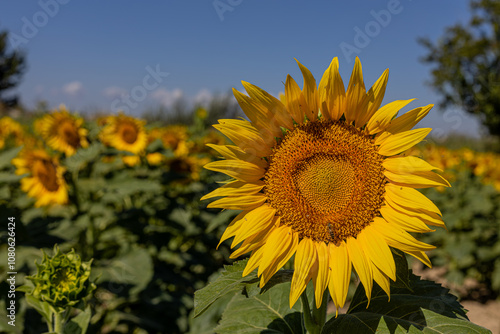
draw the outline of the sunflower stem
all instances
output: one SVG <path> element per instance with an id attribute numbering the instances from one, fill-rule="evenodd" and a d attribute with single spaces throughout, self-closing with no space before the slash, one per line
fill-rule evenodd
<path id="1" fill-rule="evenodd" d="M 61 312 L 55 312 L 54 315 L 54 332 L 58 334 L 62 334 L 63 332 L 63 320 Z"/>
<path id="2" fill-rule="evenodd" d="M 49 317 L 45 320 L 47 320 L 48 332 L 53 332 L 53 315 L 51 310 Z"/>
<path id="3" fill-rule="evenodd" d="M 314 334 L 319 334 L 321 329 L 315 322 L 313 317 L 311 314 L 311 310 L 309 306 L 309 302 L 307 296 L 306 291 L 304 291 L 301 296 L 301 300 L 303 308 L 304 325 L 307 332 L 307 333 Z"/>
<path id="4" fill-rule="evenodd" d="M 313 306 L 312 313 L 312 317 L 314 322 L 318 327 L 319 325 L 319 333 L 323 327 L 326 321 L 327 315 L 327 307 L 328 303 L 329 295 L 328 289 L 326 289 L 323 295 L 322 302 L 322 303 L 319 308 L 314 307 L 315 305 Z"/>

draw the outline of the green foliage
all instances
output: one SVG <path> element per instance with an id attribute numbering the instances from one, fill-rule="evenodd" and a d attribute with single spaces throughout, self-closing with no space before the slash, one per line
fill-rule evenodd
<path id="1" fill-rule="evenodd" d="M 490 331 L 469 322 L 466 316 L 466 312 L 458 302 L 456 297 L 450 294 L 449 290 L 431 281 L 422 280 L 408 269 L 405 256 L 400 251 L 394 251 L 397 270 L 397 282 L 391 282 L 391 295 L 390 302 L 384 291 L 375 283 L 369 303 L 362 284 L 359 284 L 346 314 L 339 315 L 328 320 L 323 328 L 321 333 L 437 333 L 490 333 Z M 195 294 L 195 316 L 204 317 L 208 312 L 213 319 L 222 313 L 220 322 L 214 330 L 218 333 L 258 333 L 267 332 L 290 333 L 306 333 L 302 323 L 303 313 L 308 311 L 297 302 L 290 310 L 288 299 L 292 274 L 287 270 L 278 270 L 277 279 L 270 287 L 258 288 L 258 279 L 255 271 L 243 278 L 241 274 L 247 261 L 236 262 L 233 266 L 226 266 L 219 276 Z M 306 291 L 309 301 L 309 308 L 313 308 L 313 290 L 310 283 Z M 217 302 L 231 298 L 225 308 Z M 210 314 L 212 306 L 216 304 L 216 310 Z"/>
<path id="2" fill-rule="evenodd" d="M 469 113 L 477 115 L 483 124 L 492 135 L 500 137 L 500 45 L 498 41 L 500 34 L 500 25 L 498 19 L 500 15 L 500 3 L 495 0 L 471 0 L 471 6 L 473 13 L 470 23 L 466 26 L 460 24 L 447 28 L 443 36 L 434 44 L 428 39 L 421 39 L 420 43 L 427 49 L 428 53 L 422 60 L 433 65 L 431 85 L 436 88 L 443 98 L 441 102 L 442 107 L 453 105 L 459 106 Z"/>
<path id="3" fill-rule="evenodd" d="M 111 332 L 116 333 L 154 333 L 158 332 L 181 333 L 188 331 L 190 313 L 193 308 L 194 292 L 205 285 L 209 277 L 227 262 L 229 251 L 224 244 L 216 250 L 218 241 L 228 223 L 237 214 L 231 211 L 218 216 L 218 210 L 208 209 L 198 199 L 214 188 L 220 179 L 205 171 L 200 172 L 200 180 L 191 180 L 189 172 L 169 170 L 168 164 L 150 165 L 144 156 L 137 166 L 127 167 L 120 158 L 127 153 L 106 147 L 97 140 L 98 130 L 94 124 L 88 122 L 90 146 L 86 148 L 80 148 L 73 156 L 60 158 L 60 163 L 66 168 L 65 179 L 68 185 L 70 201 L 69 205 L 37 208 L 33 207 L 34 200 L 26 195 L 20 188 L 20 176 L 16 175 L 10 161 L 19 152 L 18 148 L 0 152 L 0 211 L 7 216 L 16 217 L 16 284 L 26 283 L 26 275 L 36 273 L 35 260 L 41 257 L 40 249 L 51 249 L 56 242 L 63 253 L 73 249 L 85 262 L 93 258 L 91 280 L 96 280 L 96 290 L 92 292 L 91 311 L 83 310 L 66 324 L 65 331 L 73 333 L 84 332 L 83 324 L 90 317 L 87 333 Z M 19 311 L 16 319 L 20 329 L 24 323 L 24 333 L 41 333 L 48 329 L 42 320 L 44 307 L 30 300 L 32 306 Z M 156 141 L 147 148 L 147 152 L 159 152 L 165 157 L 173 157 L 173 152 Z M 6 261 L 0 264 L 0 276 L 5 283 Z M 0 247 L 0 256 L 7 258 L 7 246 L 3 241 Z M 20 291 L 16 296 L 22 306 L 27 298 Z M 5 318 L 5 308 L 1 308 L 0 317 Z M 6 296 L 2 295 L 0 303 L 5 305 Z M 1 231 L 0 238 L 6 238 L 6 231 Z M 7 325 L 1 328 L 12 329 Z"/>
<path id="4" fill-rule="evenodd" d="M 461 285 L 466 277 L 472 278 L 481 284 L 485 285 L 492 294 L 486 297 L 491 298 L 500 293 L 500 242 L 498 236 L 500 229 L 500 194 L 490 185 L 485 185 L 469 171 L 463 171 L 458 174 L 456 181 L 452 183 L 452 187 L 443 192 L 428 189 L 425 193 L 441 210 L 448 230 L 438 229 L 434 232 L 423 234 L 420 239 L 437 247 L 429 254 L 434 266 L 443 266 L 447 268 L 446 278 L 451 282 Z"/>

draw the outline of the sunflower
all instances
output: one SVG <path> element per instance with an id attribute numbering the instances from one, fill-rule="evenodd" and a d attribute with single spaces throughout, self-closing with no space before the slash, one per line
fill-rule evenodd
<path id="1" fill-rule="evenodd" d="M 366 92 L 360 61 L 357 59 L 346 91 L 339 70 L 338 59 L 334 58 L 317 86 L 311 72 L 297 61 L 305 80 L 302 91 L 290 75 L 286 78 L 284 103 L 250 83 L 242 82 L 249 96 L 233 89 L 237 101 L 250 120 L 224 119 L 214 126 L 236 145 L 209 145 L 227 160 L 210 162 L 204 168 L 227 174 L 232 180 L 202 198 L 224 197 L 210 203 L 207 207 L 243 210 L 228 226 L 220 242 L 233 237 L 232 248 L 241 244 L 231 255 L 232 259 L 251 252 L 243 277 L 257 268 L 261 287 L 294 255 L 294 269 L 289 300 L 291 308 L 312 279 L 314 285 L 316 306 L 320 307 L 324 293 L 327 287 L 338 311 L 344 305 L 353 267 L 370 298 L 374 280 L 390 296 L 389 282 L 396 279 L 396 269 L 390 246 L 415 257 L 430 267 L 431 263 L 424 252 L 435 248 L 416 239 L 407 232 L 432 232 L 428 225 L 444 227 L 439 209 L 416 189 L 450 184 L 444 178 L 434 172 L 437 168 L 416 157 L 406 156 L 404 152 L 425 138 L 431 129 L 412 129 L 431 109 L 432 105 L 414 109 L 395 119 L 397 112 L 413 100 L 397 100 L 381 107 L 388 79 L 388 69 Z"/>
<path id="2" fill-rule="evenodd" d="M 188 156 L 191 144 L 188 140 L 189 136 L 187 127 L 182 125 L 171 125 L 166 127 L 153 129 L 150 134 L 151 139 L 160 139 L 162 142 L 165 148 L 173 150 L 175 156 Z"/>
<path id="3" fill-rule="evenodd" d="M 47 145 L 53 149 L 65 153 L 68 157 L 74 154 L 78 148 L 82 147 L 84 148 L 88 146 L 87 135 L 87 130 L 82 127 L 83 123 L 83 118 L 70 114 L 64 105 L 61 105 L 58 110 L 46 115 L 42 118 L 36 121 L 35 126 L 35 131 L 46 141 Z"/>
<path id="4" fill-rule="evenodd" d="M 144 126 L 145 122 L 120 113 L 117 115 L 107 117 L 106 124 L 102 130 L 100 136 L 101 140 L 106 144 L 120 150 L 131 152 L 137 154 L 141 153 L 145 150 L 147 143 L 147 135 Z"/>
<path id="5" fill-rule="evenodd" d="M 67 186 L 63 176 L 65 169 L 59 165 L 58 160 L 48 155 L 46 151 L 39 149 L 28 150 L 24 149 L 18 156 L 12 160 L 12 164 L 17 167 L 16 174 L 20 175 L 25 174 L 30 174 L 21 180 L 21 189 L 26 192 L 31 197 L 36 198 L 35 206 L 37 207 L 54 204 L 66 204 L 68 200 Z"/>
<path id="6" fill-rule="evenodd" d="M 24 139 L 26 136 L 22 126 L 17 122 L 11 118 L 7 116 L 0 118 L 0 149 L 4 148 L 6 143 L 9 139 L 13 139 L 15 145 L 18 146 L 23 145 Z"/>
<path id="7" fill-rule="evenodd" d="M 203 157 L 200 158 L 193 155 L 188 156 L 184 155 L 185 156 L 179 156 L 166 160 L 170 170 L 171 171 L 181 176 L 185 176 L 184 181 L 190 181 L 188 180 L 198 181 L 200 178 L 200 171 L 204 165 L 206 165 L 210 160 L 209 158 Z"/>

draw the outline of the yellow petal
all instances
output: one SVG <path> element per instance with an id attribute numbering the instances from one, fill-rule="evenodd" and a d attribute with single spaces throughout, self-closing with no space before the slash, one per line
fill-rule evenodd
<path id="1" fill-rule="evenodd" d="M 346 104 L 344 112 L 345 117 L 347 123 L 355 122 L 357 127 L 363 126 L 359 123 L 359 120 L 366 111 L 367 104 L 366 91 L 362 71 L 362 67 L 360 61 L 358 57 L 356 57 L 354 67 L 351 75 L 346 94 Z"/>
<path id="2" fill-rule="evenodd" d="M 277 228 L 273 229 L 264 246 L 263 254 L 264 256 L 258 271 L 258 276 L 262 275 L 262 273 L 268 266 L 272 264 L 275 259 L 282 254 L 284 248 L 285 248 L 291 243 L 292 239 L 292 229 L 288 226 L 284 225 Z"/>
<path id="3" fill-rule="evenodd" d="M 272 122 L 273 116 L 269 111 L 269 110 L 254 100 L 233 88 L 233 94 L 244 112 L 252 122 L 253 125 L 258 129 L 261 134 L 263 138 L 272 137 L 282 137 L 282 132 L 277 122 Z"/>
<path id="4" fill-rule="evenodd" d="M 380 145 L 378 153 L 385 156 L 392 156 L 403 152 L 412 147 L 424 139 L 432 129 L 428 128 L 421 128 L 423 129 L 418 129 L 406 131 L 397 134 L 391 135 L 381 143 L 379 143 L 376 138 L 375 144 Z"/>
<path id="5" fill-rule="evenodd" d="M 388 183 L 386 186 L 386 196 L 389 196 L 391 200 L 403 206 L 407 207 L 421 211 L 428 211 L 436 213 L 442 216 L 442 214 L 438 207 L 429 199 L 424 195 L 417 190 L 412 188 L 394 185 L 395 184 Z"/>
<path id="6" fill-rule="evenodd" d="M 215 150 L 225 158 L 229 160 L 243 160 L 257 165 L 262 168 L 268 168 L 268 163 L 264 159 L 249 152 L 246 152 L 237 146 L 231 145 L 224 145 L 206 144 L 210 147 Z"/>
<path id="7" fill-rule="evenodd" d="M 302 124 L 307 110 L 307 104 L 304 97 L 303 93 L 293 78 L 288 74 L 285 84 L 285 91 L 286 105 L 288 110 L 292 117 L 298 124 Z"/>
<path id="8" fill-rule="evenodd" d="M 222 198 L 208 204 L 206 208 L 218 208 L 232 210 L 248 210 L 253 209 L 263 204 L 268 198 L 263 194 L 260 195 L 245 195 L 232 197 L 228 197 Z"/>
<path id="9" fill-rule="evenodd" d="M 218 248 L 222 242 L 234 236 L 243 225 L 246 222 L 242 219 L 251 211 L 249 210 L 240 213 L 233 219 L 224 232 L 217 247 Z"/>
<path id="10" fill-rule="evenodd" d="M 317 119 L 319 108 L 318 103 L 319 97 L 316 82 L 311 72 L 296 59 L 295 59 L 303 75 L 304 84 L 303 91 L 304 97 L 307 107 L 306 111 L 306 115 L 311 122 Z"/>
<path id="11" fill-rule="evenodd" d="M 389 245 L 390 246 L 401 250 L 404 252 L 415 251 L 419 251 L 430 250 L 436 247 L 431 245 L 423 243 L 417 240 L 407 232 L 399 228 L 394 225 L 391 225 L 382 218 L 378 217 L 375 217 L 374 221 L 371 225 L 375 229 L 381 234 Z"/>
<path id="12" fill-rule="evenodd" d="M 215 197 L 233 196 L 252 195 L 257 194 L 264 186 L 264 181 L 256 181 L 251 183 L 239 181 L 233 181 L 226 184 L 203 196 L 200 200 L 209 199 Z"/>
<path id="13" fill-rule="evenodd" d="M 245 161 L 239 160 L 222 160 L 211 162 L 205 165 L 204 168 L 210 170 L 223 173 L 240 181 L 249 182 L 255 182 L 260 180 L 264 176 L 265 170 L 256 165 Z"/>
<path id="14" fill-rule="evenodd" d="M 383 161 L 383 167 L 392 172 L 398 174 L 410 174 L 416 172 L 426 172 L 434 170 L 442 171 L 442 170 L 429 164 L 426 161 L 414 156 L 399 156 L 395 157 L 391 157 L 387 158 Z"/>
<path id="15" fill-rule="evenodd" d="M 384 174 L 391 182 L 397 185 L 406 186 L 414 188 L 426 188 L 440 186 L 450 187 L 451 186 L 448 181 L 438 174 L 431 172 L 421 172 L 410 174 L 397 174 L 386 170 Z"/>
<path id="16" fill-rule="evenodd" d="M 359 123 L 360 127 L 367 123 L 376 112 L 379 108 L 381 104 L 384 97 L 389 75 L 389 71 L 390 70 L 386 69 L 376 82 L 372 86 L 367 93 L 367 112 L 361 116 Z"/>
<path id="17" fill-rule="evenodd" d="M 338 316 L 338 310 L 344 306 L 348 291 L 351 275 L 352 266 L 347 248 L 345 242 L 342 241 L 338 246 L 331 243 L 328 245 L 329 251 L 329 267 L 330 271 L 328 287 L 334 303 L 336 307 Z"/>
<path id="18" fill-rule="evenodd" d="M 242 274 L 242 278 L 246 276 L 257 268 L 262 260 L 263 248 L 259 248 L 255 250 L 254 250 L 251 255 L 248 261 Z"/>
<path id="19" fill-rule="evenodd" d="M 268 205 L 264 204 L 256 208 L 251 211 L 241 219 L 245 222 L 238 231 L 234 239 L 232 244 L 232 248 L 248 237 L 266 228 L 273 223 L 273 220 L 276 210 Z"/>
<path id="20" fill-rule="evenodd" d="M 267 111 L 267 115 L 269 116 L 268 121 L 272 126 L 274 128 L 284 127 L 288 129 L 293 129 L 293 123 L 292 119 L 281 101 L 260 88 L 247 82 L 242 81 L 242 83 L 250 97 L 260 103 Z"/>
<path id="21" fill-rule="evenodd" d="M 293 230 L 288 226 L 282 226 L 279 228 L 274 230 L 263 247 L 265 248 L 263 252 L 263 259 L 259 267 L 258 275 L 262 275 L 260 285 L 262 288 L 276 272 L 285 265 L 288 260 L 292 257 L 296 250 L 298 245 L 298 234 L 293 232 Z"/>
<path id="22" fill-rule="evenodd" d="M 317 266 L 317 254 L 316 249 L 314 246 L 314 242 L 308 238 L 304 238 L 299 244 L 296 251 L 294 265 L 294 272 L 291 285 L 289 301 L 290 303 L 290 308 L 292 308 L 306 287 L 311 278 L 311 270 L 315 264 Z"/>
<path id="23" fill-rule="evenodd" d="M 349 237 L 346 243 L 349 254 L 349 257 L 359 278 L 365 289 L 366 294 L 368 301 L 368 305 L 371 298 L 371 294 L 373 283 L 372 266 L 367 257 L 360 242 L 355 238 Z"/>
<path id="24" fill-rule="evenodd" d="M 380 269 L 375 266 L 374 268 L 373 266 L 373 278 L 376 283 L 385 291 L 388 296 L 388 301 L 390 301 L 390 284 L 389 277 Z"/>
<path id="25" fill-rule="evenodd" d="M 271 224 L 266 228 L 261 230 L 245 239 L 239 248 L 230 255 L 230 258 L 234 259 L 242 255 L 261 247 L 265 244 L 270 234 L 276 228 L 275 224 Z"/>
<path id="26" fill-rule="evenodd" d="M 428 268 L 432 268 L 432 265 L 430 260 L 426 254 L 422 251 L 407 251 L 406 253 L 416 258 L 426 265 Z"/>
<path id="27" fill-rule="evenodd" d="M 328 120 L 338 120 L 342 115 L 345 102 L 345 88 L 339 72 L 339 67 L 338 58 L 335 57 L 326 71 L 325 71 L 318 88 L 321 114 Z"/>
<path id="28" fill-rule="evenodd" d="M 425 224 L 435 226 L 442 227 L 446 229 L 445 225 L 441 217 L 437 214 L 433 213 L 429 211 L 422 211 L 409 208 L 400 205 L 388 198 L 386 198 L 386 204 L 395 210 L 405 215 L 409 216 L 416 217 L 423 221 Z"/>
<path id="29" fill-rule="evenodd" d="M 260 157 L 265 157 L 271 155 L 271 147 L 262 137 L 258 130 L 247 121 L 230 119 L 228 120 L 219 120 L 219 125 L 212 125 L 225 135 L 245 152 Z"/>
<path id="30" fill-rule="evenodd" d="M 417 123 L 427 115 L 430 110 L 434 105 L 431 104 L 426 106 L 413 109 L 409 111 L 403 115 L 392 120 L 387 126 L 386 131 L 394 134 L 412 129 Z"/>
<path id="31" fill-rule="evenodd" d="M 313 274 L 313 281 L 315 292 L 316 309 L 321 307 L 322 301 L 323 296 L 329 281 L 329 251 L 327 246 L 324 242 L 320 241 L 321 242 L 313 242 L 316 248 L 317 254 L 317 265 Z"/>
<path id="32" fill-rule="evenodd" d="M 394 259 L 390 250 L 387 244 L 381 235 L 369 225 L 364 228 L 362 232 L 358 234 L 357 239 L 362 246 L 365 254 L 371 261 L 378 268 L 386 275 L 394 281 L 396 280 L 396 269 Z"/>
<path id="33" fill-rule="evenodd" d="M 434 231 L 427 226 L 422 220 L 414 216 L 405 215 L 401 212 L 394 209 L 390 206 L 384 206 L 380 208 L 380 213 L 385 220 L 390 224 L 394 224 L 407 231 L 410 232 L 424 233 Z"/>
<path id="34" fill-rule="evenodd" d="M 415 99 L 411 99 L 407 100 L 397 100 L 389 103 L 377 110 L 369 120 L 366 128 L 370 134 L 375 134 L 384 130 L 397 113 L 401 109 Z"/>

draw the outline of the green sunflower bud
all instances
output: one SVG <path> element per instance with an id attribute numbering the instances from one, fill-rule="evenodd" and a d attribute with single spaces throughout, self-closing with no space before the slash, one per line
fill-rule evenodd
<path id="1" fill-rule="evenodd" d="M 91 264 L 92 260 L 87 262 L 82 262 L 80 256 L 73 250 L 66 254 L 62 253 L 56 245 L 54 248 L 54 256 L 50 257 L 43 251 L 44 257 L 41 264 L 36 263 L 37 269 L 36 275 L 25 277 L 33 282 L 34 287 L 30 294 L 35 298 L 41 301 L 45 301 L 50 305 L 58 312 L 69 307 L 74 306 L 91 294 L 95 288 L 95 284 L 90 281 Z"/>

